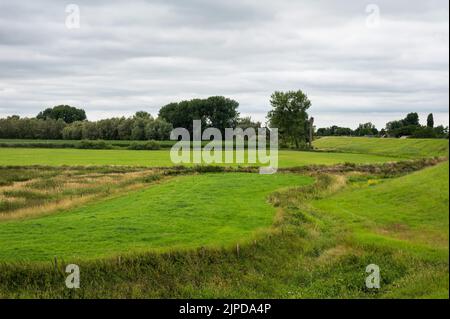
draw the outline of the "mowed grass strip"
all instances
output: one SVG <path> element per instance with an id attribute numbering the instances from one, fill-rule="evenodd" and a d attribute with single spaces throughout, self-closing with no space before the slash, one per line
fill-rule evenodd
<path id="1" fill-rule="evenodd" d="M 170 156 L 170 150 L 150 151 L 112 150 L 89 150 L 67 149 L 49 149 L 27 148 L 0 148 L 0 165 L 4 166 L 25 165 L 43 165 L 56 166 L 69 165 L 73 166 L 94 165 L 110 165 L 133 166 L 160 167 L 165 167 L 179 165 L 172 162 Z M 400 157 L 394 157 L 364 154 L 328 153 L 290 151 L 284 150 L 279 152 L 279 167 L 291 167 L 311 165 L 330 165 L 344 163 L 380 163 L 400 160 Z M 235 163 L 233 164 L 219 164 L 217 165 L 230 166 L 246 165 L 255 166 L 261 165 L 266 166 L 269 164 L 254 164 L 250 163 L 244 164 Z M 190 166 L 195 164 L 184 164 Z"/>
<path id="2" fill-rule="evenodd" d="M 34 219 L 4 222 L 0 223 L 0 261 L 49 261 L 55 256 L 65 260 L 90 259 L 150 250 L 181 249 L 186 248 L 230 245 L 238 241 L 247 239 L 260 229 L 266 228 L 272 225 L 276 210 L 267 201 L 268 194 L 278 189 L 309 184 L 313 182 L 313 178 L 291 174 L 264 175 L 243 173 L 219 173 L 211 174 L 180 176 L 140 191 L 90 204 L 70 211 Z"/>
<path id="3" fill-rule="evenodd" d="M 435 157 L 433 156 L 444 157 L 448 157 L 449 151 L 449 142 L 445 139 L 406 139 L 384 138 L 347 137 L 324 137 L 314 141 L 314 147 L 321 150 L 325 150 L 352 153 L 371 154 L 395 157 L 411 158 Z"/>

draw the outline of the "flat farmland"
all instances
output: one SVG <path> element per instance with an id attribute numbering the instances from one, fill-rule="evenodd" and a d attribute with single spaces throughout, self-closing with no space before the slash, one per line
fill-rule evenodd
<path id="1" fill-rule="evenodd" d="M 42 165 L 59 166 L 63 165 L 76 166 L 96 165 L 94 166 L 113 165 L 155 167 L 165 167 L 178 165 L 171 161 L 169 150 L 144 151 L 124 150 L 95 150 L 61 149 L 21 148 L 0 148 L 0 165 L 7 166 L 20 165 L 18 166 L 35 165 Z M 310 165 L 331 165 L 348 162 L 353 163 L 380 163 L 400 160 L 401 158 L 393 156 L 384 156 L 371 154 L 309 152 L 282 150 L 279 153 L 279 167 L 292 167 Z M 235 166 L 239 164 L 221 164 L 225 166 Z M 195 164 L 188 164 L 185 166 L 191 166 Z M 257 163 L 250 165 L 260 165 Z"/>

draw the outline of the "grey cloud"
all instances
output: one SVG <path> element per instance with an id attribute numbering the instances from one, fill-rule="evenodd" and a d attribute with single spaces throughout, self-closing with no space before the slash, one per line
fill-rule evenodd
<path id="1" fill-rule="evenodd" d="M 11 114 L 34 115 L 44 106 L 67 103 L 85 107 L 90 119 L 127 114 L 145 108 L 155 114 L 163 104 L 176 100 L 213 95 L 226 95 L 239 101 L 241 113 L 263 121 L 270 107 L 269 98 L 274 90 L 304 89 L 314 102 L 311 111 L 319 125 L 343 123 L 349 126 L 365 118 L 381 126 L 393 117 L 409 111 L 436 112 L 437 121 L 448 124 L 448 41 L 448 2 L 444 0 L 420 1 L 377 1 L 381 11 L 380 28 L 370 29 L 365 26 L 367 2 L 354 0 L 342 2 L 330 1 L 270 1 L 266 0 L 216 1 L 201 0 L 149 1 L 101 1 L 73 0 L 81 8 L 81 29 L 66 30 L 64 22 L 66 16 L 64 4 L 48 0 L 26 2 L 0 0 L 0 116 Z"/>

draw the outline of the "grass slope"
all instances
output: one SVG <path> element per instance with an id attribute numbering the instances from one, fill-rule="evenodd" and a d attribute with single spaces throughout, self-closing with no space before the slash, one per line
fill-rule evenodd
<path id="1" fill-rule="evenodd" d="M 330 197 L 312 202 L 314 207 L 324 213 L 338 219 L 344 225 L 352 231 L 352 245 L 364 245 L 367 249 L 393 251 L 411 256 L 410 261 L 410 268 L 417 268 L 403 279 L 400 285 L 403 289 L 388 291 L 386 296 L 395 297 L 413 297 L 420 293 L 434 297 L 449 298 L 448 274 L 449 238 L 449 166 L 447 162 L 397 179 L 383 181 L 378 184 L 374 180 L 364 183 L 358 183 L 349 189 Z M 437 266 L 431 268 L 421 265 L 425 261 Z M 388 266 L 380 264 L 381 269 Z"/>
<path id="2" fill-rule="evenodd" d="M 449 229 L 449 164 L 447 162 L 397 179 L 378 182 L 372 180 L 362 185 L 358 183 L 348 190 L 326 199 L 315 202 L 314 206 L 345 219 L 346 223 L 350 225 L 356 225 L 362 229 L 369 229 L 377 233 L 381 236 L 396 237 L 414 243 L 424 242 L 432 247 L 443 247 L 448 249 Z"/>
<path id="3" fill-rule="evenodd" d="M 71 211 L 34 219 L 4 222 L 0 223 L 0 260 L 5 261 L 29 260 L 36 261 L 50 260 L 55 256 L 66 259 L 91 258 L 166 248 L 186 248 L 219 245 L 227 245 L 251 236 L 259 229 L 269 227 L 274 219 L 275 210 L 267 201 L 268 194 L 279 188 L 304 185 L 312 182 L 312 178 L 285 174 L 267 175 L 236 173 L 220 173 L 177 177 L 152 186 L 147 189 L 88 205 Z"/>
<path id="4" fill-rule="evenodd" d="M 152 151 L 110 150 L 89 150 L 67 149 L 49 149 L 27 148 L 0 148 L 0 165 L 4 166 L 9 165 L 48 165 L 52 166 L 71 165 L 118 165 L 155 167 L 174 166 L 170 158 L 170 153 L 168 150 Z M 325 153 L 313 152 L 279 151 L 279 166 L 284 167 L 305 166 L 303 165 L 319 164 L 330 165 L 347 162 L 358 163 L 379 163 L 398 160 L 399 158 L 394 157 L 365 154 Z M 222 164 L 226 166 L 230 166 L 230 164 Z"/>
<path id="5" fill-rule="evenodd" d="M 384 139 L 378 138 L 350 137 L 325 137 L 316 140 L 314 143 L 315 148 L 323 150 L 336 151 L 352 153 L 373 154 L 386 156 L 410 158 L 416 158 L 438 156 L 448 156 L 449 150 L 449 144 L 448 140 L 442 139 L 398 139 L 388 138 Z"/>

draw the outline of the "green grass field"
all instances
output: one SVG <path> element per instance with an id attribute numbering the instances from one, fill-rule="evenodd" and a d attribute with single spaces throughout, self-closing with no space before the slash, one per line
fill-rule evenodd
<path id="1" fill-rule="evenodd" d="M 397 239 L 414 244 L 421 244 L 428 245 L 430 249 L 443 248 L 448 254 L 449 222 L 449 164 L 447 162 L 403 177 L 392 180 L 375 180 L 367 182 L 359 183 L 345 191 L 334 196 L 313 203 L 315 207 L 331 213 L 346 221 L 347 225 L 359 226 L 354 229 L 361 235 L 369 233 L 380 236 L 380 239 Z M 375 243 L 374 236 L 370 236 L 370 242 Z"/>
<path id="2" fill-rule="evenodd" d="M 98 257 L 164 248 L 186 248 L 217 245 L 225 245 L 248 238 L 259 229 L 270 227 L 274 218 L 274 208 L 267 203 L 266 198 L 269 193 L 280 188 L 305 185 L 312 182 L 312 178 L 289 174 L 266 175 L 238 173 L 210 174 L 177 177 L 137 192 L 87 205 L 77 209 L 41 218 L 0 223 L 0 261 L 29 260 L 51 261 L 54 256 L 69 260 Z"/>
<path id="3" fill-rule="evenodd" d="M 0 148 L 0 165 L 47 165 L 54 166 L 69 165 L 74 166 L 81 165 L 119 165 L 132 166 L 161 167 L 174 166 L 171 160 L 169 150 L 149 151 L 115 150 L 94 150 L 60 149 L 20 148 Z M 379 163 L 399 160 L 399 157 L 394 157 L 365 154 L 326 153 L 315 152 L 279 151 L 279 167 L 292 167 L 316 164 L 330 165 L 347 162 L 358 163 Z M 238 164 L 222 164 L 226 166 L 235 166 Z"/>
<path id="4" fill-rule="evenodd" d="M 351 231 L 352 245 L 361 245 L 367 249 L 387 251 L 393 251 L 410 257 L 410 265 L 399 285 L 398 289 L 391 289 L 386 291 L 386 296 L 399 298 L 414 297 L 418 294 L 424 297 L 430 297 L 449 298 L 449 274 L 448 270 L 449 244 L 449 166 L 447 162 L 403 177 L 391 180 L 360 182 L 344 191 L 321 200 L 313 201 L 312 206 L 323 214 L 331 215 Z M 385 262 L 379 262 L 380 269 L 391 267 Z"/>
<path id="5" fill-rule="evenodd" d="M 372 154 L 385 156 L 409 158 L 417 158 L 435 156 L 441 156 L 448 157 L 449 151 L 449 142 L 445 139 L 403 139 L 385 138 L 345 137 L 326 137 L 315 140 L 314 147 L 318 149 L 351 153 Z"/>
<path id="6" fill-rule="evenodd" d="M 449 298 L 449 166 L 448 161 L 428 168 L 408 161 L 382 171 L 379 163 L 407 159 L 448 155 L 448 140 L 399 140 L 355 138 L 326 138 L 316 141 L 316 147 L 337 152 L 312 152 L 280 151 L 280 167 L 347 163 L 367 163 L 371 169 L 349 165 L 351 172 L 338 166 L 330 173 L 321 168 L 309 171 L 311 176 L 288 173 L 270 175 L 230 172 L 211 173 L 141 168 L 146 167 L 172 166 L 168 151 L 94 150 L 22 148 L 0 148 L 0 203 L 18 203 L 33 214 L 20 214 L 5 206 L 8 219 L 0 220 L 0 298 L 342 298 Z M 75 291 L 64 288 L 64 265 L 76 262 L 82 269 L 82 288 Z M 365 267 L 376 263 L 381 269 L 381 290 L 370 290 L 365 287 Z M 81 165 L 123 165 L 135 167 L 85 167 Z M 405 165 L 417 171 L 406 175 Z M 93 192 L 97 197 L 84 201 Z M 50 165 L 31 168 L 26 165 Z M 33 215 L 37 208 L 44 211 Z M 81 166 L 76 168 L 61 165 Z"/>

